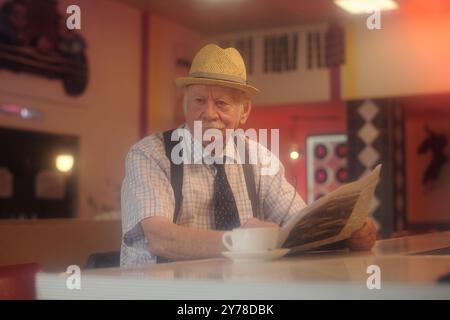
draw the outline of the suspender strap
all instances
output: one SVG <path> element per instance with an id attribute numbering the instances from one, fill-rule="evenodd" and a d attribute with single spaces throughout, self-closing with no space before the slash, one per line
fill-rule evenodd
<path id="1" fill-rule="evenodd" d="M 253 217 L 258 217 L 257 199 L 257 195 L 253 167 L 250 163 L 248 142 L 249 141 L 245 140 L 245 161 L 243 165 L 243 169 L 246 185 L 248 196 L 251 202 Z"/>
<path id="2" fill-rule="evenodd" d="M 180 210 L 182 199 L 183 173 L 183 164 L 174 164 L 171 160 L 171 152 L 174 146 L 180 142 L 176 141 L 172 141 L 171 138 L 172 132 L 175 130 L 164 131 L 163 135 L 166 155 L 170 162 L 170 178 L 175 200 L 175 207 L 173 215 L 173 223 L 176 223 Z"/>
<path id="3" fill-rule="evenodd" d="M 177 223 L 176 222 L 178 218 L 182 200 L 183 171 L 183 164 L 174 164 L 171 159 L 171 152 L 173 148 L 178 142 L 171 139 L 172 133 L 176 129 L 163 132 L 163 138 L 165 149 L 166 156 L 170 162 L 170 182 L 173 190 L 175 201 L 175 206 L 173 214 L 173 223 Z M 167 258 L 162 256 L 156 256 L 156 263 L 166 263 L 170 261 Z"/>

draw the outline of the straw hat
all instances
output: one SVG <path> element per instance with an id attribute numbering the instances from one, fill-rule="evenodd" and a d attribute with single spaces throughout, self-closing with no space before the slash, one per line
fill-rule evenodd
<path id="1" fill-rule="evenodd" d="M 177 86 L 181 87 L 193 84 L 216 85 L 234 88 L 246 92 L 250 97 L 259 92 L 256 88 L 247 84 L 246 68 L 242 57 L 238 51 L 234 48 L 223 49 L 214 44 L 208 44 L 197 53 L 192 63 L 188 77 L 180 77 L 175 80 Z"/>

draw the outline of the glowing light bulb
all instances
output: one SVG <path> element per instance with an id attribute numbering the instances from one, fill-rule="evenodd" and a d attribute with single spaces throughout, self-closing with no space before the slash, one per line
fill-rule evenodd
<path id="1" fill-rule="evenodd" d="M 300 155 L 298 151 L 291 151 L 290 153 L 290 157 L 292 160 L 296 160 L 298 159 Z"/>
<path id="2" fill-rule="evenodd" d="M 61 154 L 56 157 L 56 168 L 61 172 L 69 172 L 73 167 L 74 162 L 74 158 L 72 155 L 68 154 Z"/>

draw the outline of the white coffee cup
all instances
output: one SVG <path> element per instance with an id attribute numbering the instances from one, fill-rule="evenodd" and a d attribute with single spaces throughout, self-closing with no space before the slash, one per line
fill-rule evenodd
<path id="1" fill-rule="evenodd" d="M 275 249 L 277 247 L 279 234 L 279 227 L 265 227 L 263 228 L 242 228 L 234 229 L 223 234 L 222 239 L 224 246 L 230 251 L 263 251 Z"/>

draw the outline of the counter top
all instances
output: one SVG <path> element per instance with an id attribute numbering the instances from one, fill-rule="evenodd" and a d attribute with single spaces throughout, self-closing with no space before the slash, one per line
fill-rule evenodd
<path id="1" fill-rule="evenodd" d="M 236 262 L 224 258 L 177 262 L 131 268 L 118 268 L 81 270 L 81 290 L 69 290 L 66 286 L 67 274 L 42 273 L 37 276 L 37 290 L 38 298 L 49 299 L 172 299 L 317 299 L 380 299 L 423 298 L 450 299 L 450 283 L 438 283 L 439 278 L 450 272 L 450 255 L 440 254 L 433 255 L 430 251 L 450 247 L 450 231 L 402 238 L 378 241 L 371 252 L 357 252 L 341 251 L 314 253 L 284 257 L 274 261 L 258 261 Z M 369 289 L 367 283 L 373 272 L 372 266 L 379 266 L 381 289 Z"/>

